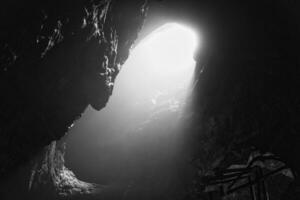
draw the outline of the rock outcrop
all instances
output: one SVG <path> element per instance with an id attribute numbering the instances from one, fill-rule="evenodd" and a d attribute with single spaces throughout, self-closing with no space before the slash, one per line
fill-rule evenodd
<path id="1" fill-rule="evenodd" d="M 41 155 L 37 157 L 37 159 L 33 161 L 33 166 L 31 172 L 30 178 L 28 184 L 28 195 L 32 200 L 32 198 L 39 199 L 57 199 L 74 198 L 72 199 L 88 196 L 93 196 L 100 195 L 105 187 L 96 184 L 90 183 L 85 182 L 77 179 L 76 175 L 69 169 L 65 167 L 64 155 L 65 149 L 65 144 L 59 144 L 54 141 L 47 147 Z"/>
<path id="2" fill-rule="evenodd" d="M 70 1 L 32 1 L 27 2 L 7 1 L 1 3 L 1 16 L 0 49 L 1 53 L 0 62 L 0 86 L 2 91 L 0 106 L 1 131 L 0 138 L 0 158 L 1 162 L 0 171 L 0 177 L 7 175 L 18 166 L 31 158 L 45 146 L 62 137 L 74 121 L 79 118 L 82 112 L 89 104 L 98 110 L 105 106 L 113 87 L 113 82 L 121 66 L 128 56 L 129 51 L 143 23 L 147 8 L 146 2 L 137 0 L 126 2 L 112 0 Z"/>

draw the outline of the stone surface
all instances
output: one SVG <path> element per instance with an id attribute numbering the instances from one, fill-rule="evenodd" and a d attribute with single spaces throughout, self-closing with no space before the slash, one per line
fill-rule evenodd
<path id="1" fill-rule="evenodd" d="M 147 8 L 144 1 L 131 1 L 125 4 L 120 1 L 101 0 L 89 1 L 31 1 L 27 2 L 5 1 L 1 7 L 1 17 L 0 48 L 1 52 L 0 63 L 0 82 L 1 88 L 0 117 L 1 121 L 0 138 L 0 158 L 1 162 L 0 171 L 0 177 L 8 175 L 10 171 L 31 158 L 45 146 L 62 137 L 74 121 L 79 118 L 82 112 L 89 104 L 97 110 L 101 109 L 106 103 L 112 91 L 114 79 L 118 72 L 119 68 L 128 56 L 129 50 L 135 39 L 143 23 Z"/>

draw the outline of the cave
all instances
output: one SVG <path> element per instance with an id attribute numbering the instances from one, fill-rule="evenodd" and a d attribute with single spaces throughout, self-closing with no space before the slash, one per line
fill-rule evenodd
<path id="1" fill-rule="evenodd" d="M 148 199 L 209 200 L 221 199 L 270 200 L 300 199 L 299 171 L 300 167 L 299 152 L 299 86 L 300 74 L 298 53 L 300 29 L 299 2 L 290 0 L 215 1 L 203 0 L 132 0 L 128 1 L 114 0 L 77 0 L 27 1 L 5 0 L 0 7 L 0 70 L 1 94 L 0 115 L 1 119 L 0 134 L 0 199 L 50 199 L 105 199 L 144 200 Z"/>

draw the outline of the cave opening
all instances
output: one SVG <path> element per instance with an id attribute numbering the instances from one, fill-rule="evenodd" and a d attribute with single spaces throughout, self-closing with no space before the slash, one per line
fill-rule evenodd
<path id="1" fill-rule="evenodd" d="M 167 23 L 152 32 L 133 47 L 128 58 L 116 79 L 113 92 L 105 108 L 100 111 L 95 111 L 89 106 L 82 116 L 69 131 L 65 139 L 67 145 L 65 158 L 67 167 L 73 171 L 80 180 L 107 185 L 117 184 L 150 189 L 144 195 L 162 194 L 162 191 L 172 190 L 182 183 L 179 171 L 187 167 L 184 151 L 182 147 L 183 143 L 182 123 L 191 90 L 193 75 L 196 63 L 193 56 L 200 41 L 198 35 L 189 27 L 176 23 Z"/>

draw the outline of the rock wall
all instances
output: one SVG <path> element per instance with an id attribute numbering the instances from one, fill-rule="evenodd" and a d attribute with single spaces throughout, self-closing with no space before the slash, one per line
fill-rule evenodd
<path id="1" fill-rule="evenodd" d="M 88 183 L 78 180 L 75 175 L 72 171 L 65 167 L 64 155 L 65 149 L 65 144 L 60 144 L 54 141 L 49 145 L 39 157 L 33 161 L 33 166 L 31 172 L 30 178 L 28 184 L 28 197 L 36 199 L 56 199 L 73 198 L 77 198 L 89 195 L 93 196 L 102 191 L 104 187 L 102 187 L 96 184 Z"/>
<path id="2" fill-rule="evenodd" d="M 0 83 L 1 87 L 0 118 L 1 123 L 0 132 L 0 158 L 1 162 L 0 171 L 0 178 L 5 176 L 32 157 L 45 146 L 62 137 L 74 121 L 79 118 L 82 112 L 89 104 L 97 110 L 101 109 L 106 103 L 112 91 L 114 79 L 127 57 L 131 46 L 136 38 L 144 20 L 147 8 L 146 2 L 137 0 L 126 2 L 112 0 L 48 1 L 32 1 L 23 2 L 13 1 L 6 1 L 1 3 L 0 62 Z"/>
<path id="3" fill-rule="evenodd" d="M 195 88 L 195 95 L 193 111 L 195 115 L 192 127 L 198 127 L 195 132 L 198 150 L 196 154 L 201 155 L 201 160 L 210 160 L 211 164 L 215 162 L 217 158 L 230 154 L 232 163 L 232 154 L 243 156 L 242 149 L 255 148 L 263 151 L 272 152 L 279 156 L 293 168 L 298 171 L 300 160 L 295 155 L 298 151 L 299 133 L 299 118 L 297 113 L 299 109 L 299 58 L 298 54 L 299 38 L 299 15 L 294 11 L 295 7 L 299 8 L 299 4 L 295 2 L 273 1 L 259 1 L 239 2 L 233 1 L 224 4 L 220 3 L 218 8 L 215 4 L 215 23 L 210 35 L 211 41 L 208 46 L 206 54 L 202 55 L 203 59 L 199 58 L 197 81 Z M 203 153 L 198 152 L 201 146 L 209 147 L 202 149 Z"/>

